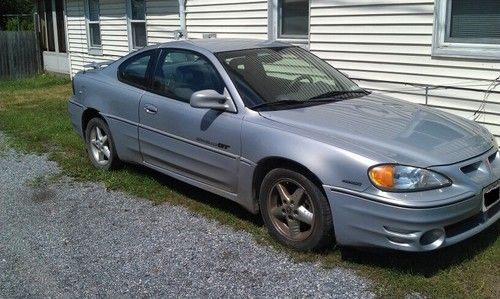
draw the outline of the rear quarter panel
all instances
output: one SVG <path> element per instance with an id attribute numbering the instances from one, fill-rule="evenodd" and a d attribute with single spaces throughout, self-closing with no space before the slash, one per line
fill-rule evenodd
<path id="1" fill-rule="evenodd" d="M 118 155 L 121 160 L 133 162 L 141 162 L 140 156 L 137 130 L 139 119 L 138 111 L 139 103 L 143 91 L 139 89 L 125 84 L 118 81 L 114 72 L 106 69 L 106 72 L 100 71 L 88 71 L 84 73 L 79 73 L 75 78 L 75 83 L 76 101 L 86 109 L 96 109 L 105 120 L 110 128 Z"/>

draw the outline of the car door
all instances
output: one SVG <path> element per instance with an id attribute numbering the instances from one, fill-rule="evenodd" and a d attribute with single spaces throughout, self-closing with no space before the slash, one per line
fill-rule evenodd
<path id="1" fill-rule="evenodd" d="M 152 166 L 169 171 L 223 191 L 235 193 L 237 186 L 237 175 L 238 159 L 240 155 L 240 139 L 242 116 L 237 113 L 208 109 L 194 108 L 190 106 L 189 100 L 192 93 L 199 90 L 212 89 L 220 93 L 227 92 L 223 81 L 220 75 L 208 59 L 199 53 L 178 49 L 164 49 L 160 55 L 152 79 L 152 92 L 146 92 L 141 99 L 139 113 L 140 117 L 139 134 L 140 146 L 144 162 Z"/>

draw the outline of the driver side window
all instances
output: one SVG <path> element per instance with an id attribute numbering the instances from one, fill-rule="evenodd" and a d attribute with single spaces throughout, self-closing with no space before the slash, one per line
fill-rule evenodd
<path id="1" fill-rule="evenodd" d="M 153 83 L 153 89 L 156 93 L 178 100 L 185 102 L 189 102 L 191 95 L 197 91 L 207 89 L 212 89 L 222 94 L 225 86 L 223 81 L 217 71 L 213 66 L 206 58 L 191 51 L 179 50 L 168 50 L 162 52 L 154 74 Z"/>

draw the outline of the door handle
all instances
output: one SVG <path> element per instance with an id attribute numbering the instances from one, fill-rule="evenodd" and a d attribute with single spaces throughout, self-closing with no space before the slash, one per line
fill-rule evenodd
<path id="1" fill-rule="evenodd" d="M 149 104 L 145 104 L 144 107 L 144 111 L 145 109 L 146 113 L 152 114 L 156 114 L 158 111 L 157 107 L 153 105 Z"/>

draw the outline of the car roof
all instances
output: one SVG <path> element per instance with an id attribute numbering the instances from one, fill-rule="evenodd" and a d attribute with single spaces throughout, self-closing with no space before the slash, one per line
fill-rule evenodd
<path id="1" fill-rule="evenodd" d="M 284 42 L 268 40 L 248 39 L 222 38 L 217 38 L 213 39 L 194 39 L 178 40 L 165 43 L 159 45 L 159 48 L 171 47 L 172 46 L 180 47 L 189 46 L 187 45 L 198 47 L 209 51 L 213 53 L 217 53 L 221 52 L 242 50 L 249 49 L 261 48 L 278 47 L 287 47 L 292 45 Z"/>

